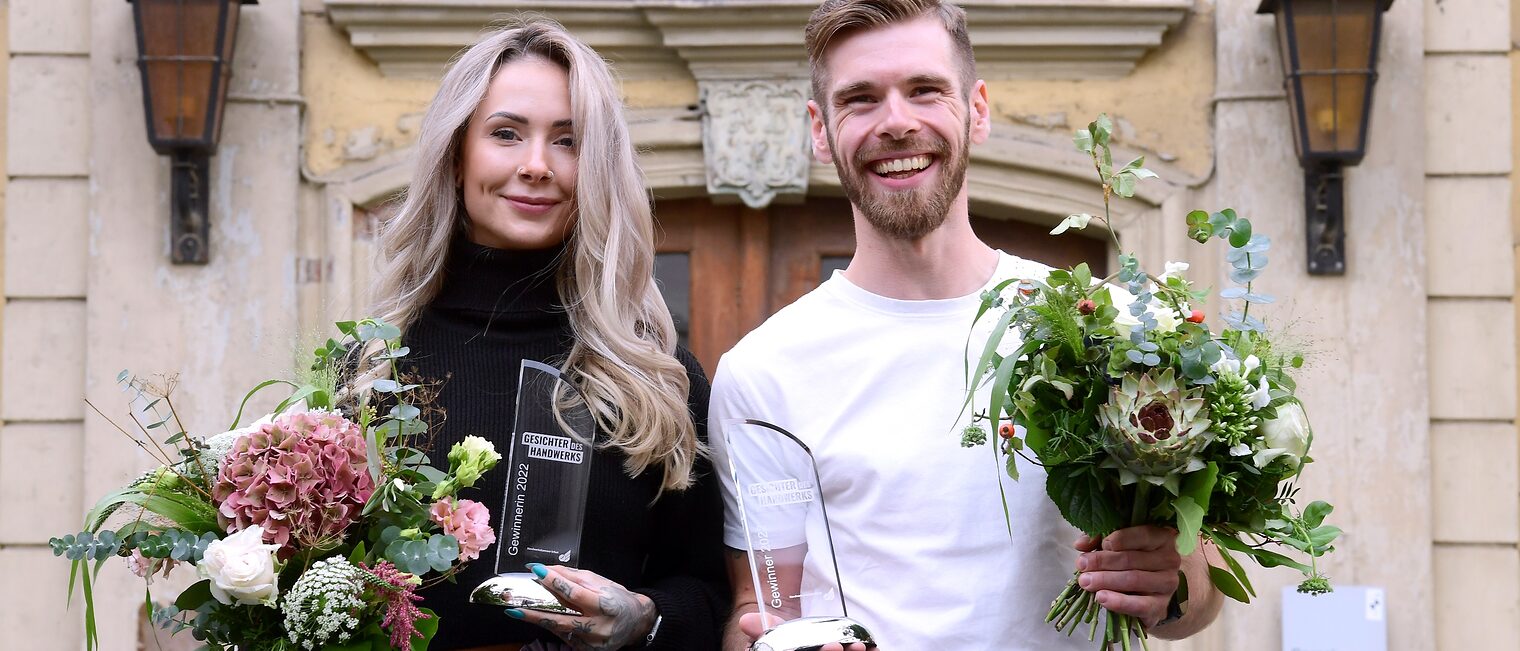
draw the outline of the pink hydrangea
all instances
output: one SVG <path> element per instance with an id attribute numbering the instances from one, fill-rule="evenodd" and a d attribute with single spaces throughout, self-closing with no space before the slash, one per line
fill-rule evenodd
<path id="1" fill-rule="evenodd" d="M 481 551 L 495 542 L 496 538 L 489 522 L 489 511 L 483 504 L 467 499 L 462 499 L 455 501 L 451 498 L 444 498 L 433 504 L 430 510 L 430 518 L 442 528 L 445 534 L 453 536 L 458 540 L 461 562 L 477 559 Z"/>
<path id="2" fill-rule="evenodd" d="M 219 519 L 229 533 L 257 525 L 264 527 L 264 541 L 289 548 L 292 544 L 310 545 L 339 538 L 350 523 L 356 520 L 375 487 L 367 469 L 366 443 L 359 427 L 335 412 L 306 411 L 285 414 L 236 440 L 220 472 L 212 497 L 220 502 Z"/>

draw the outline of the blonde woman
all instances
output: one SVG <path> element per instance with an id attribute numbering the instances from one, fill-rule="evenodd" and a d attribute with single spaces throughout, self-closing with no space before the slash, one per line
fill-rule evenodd
<path id="1" fill-rule="evenodd" d="M 595 52 L 551 21 L 530 18 L 493 31 L 459 56 L 447 73 L 421 124 L 415 176 L 400 212 L 385 224 L 375 314 L 403 329 L 411 373 L 442 380 L 436 404 L 447 413 L 432 447 L 445 450 L 468 434 L 486 436 L 506 450 L 521 359 L 556 364 L 581 387 L 607 446 L 594 456 L 580 569 L 534 566 L 546 586 L 582 617 L 496 609 L 466 604 L 469 590 L 495 573 L 489 561 L 473 562 L 455 582 L 426 589 L 424 603 L 442 615 L 434 650 L 546 648 L 602 649 L 641 648 L 693 651 L 718 648 L 721 623 L 728 613 L 726 576 L 721 555 L 722 504 L 704 457 L 708 383 L 690 352 L 678 349 L 671 317 L 654 282 L 652 217 L 611 71 Z M 503 492 L 487 489 L 478 494 L 497 519 L 502 509 Z M 505 486 L 505 462 L 482 479 L 482 486 Z"/>

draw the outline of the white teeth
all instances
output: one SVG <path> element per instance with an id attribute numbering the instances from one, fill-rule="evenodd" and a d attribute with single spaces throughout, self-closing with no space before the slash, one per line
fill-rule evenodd
<path id="1" fill-rule="evenodd" d="M 924 155 L 914 157 L 897 159 L 880 163 L 873 167 L 873 171 L 879 174 L 887 174 L 889 173 L 923 169 L 929 166 L 931 157 Z"/>

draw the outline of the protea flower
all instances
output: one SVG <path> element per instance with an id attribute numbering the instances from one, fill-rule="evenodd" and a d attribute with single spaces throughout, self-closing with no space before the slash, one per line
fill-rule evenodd
<path id="1" fill-rule="evenodd" d="M 1169 368 L 1154 377 L 1149 373 L 1138 376 L 1128 375 L 1112 391 L 1109 401 L 1099 409 L 1099 418 L 1105 430 L 1104 446 L 1110 456 L 1103 466 L 1120 469 L 1121 484 L 1127 485 L 1140 480 L 1166 487 L 1175 494 L 1178 489 L 1180 475 L 1202 469 L 1205 465 L 1195 455 L 1214 438 L 1208 431 L 1210 423 L 1201 387 L 1184 391 L 1176 382 L 1174 370 Z"/>

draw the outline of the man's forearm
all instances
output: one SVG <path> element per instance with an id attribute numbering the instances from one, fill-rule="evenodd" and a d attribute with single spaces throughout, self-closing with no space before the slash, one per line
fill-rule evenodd
<path id="1" fill-rule="evenodd" d="M 1158 638 L 1176 640 L 1189 637 L 1203 630 L 1216 619 L 1222 607 L 1224 596 L 1213 584 L 1209 576 L 1209 566 L 1228 567 L 1212 543 L 1201 541 L 1198 547 L 1192 554 L 1183 558 L 1182 569 L 1187 582 L 1188 599 L 1184 607 L 1184 614 L 1180 619 L 1154 628 L 1151 633 Z"/>

